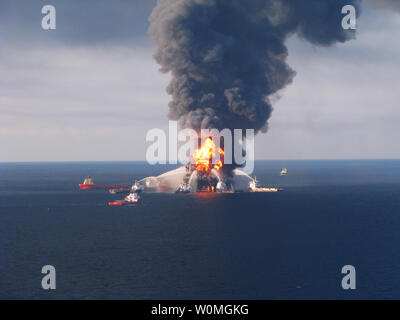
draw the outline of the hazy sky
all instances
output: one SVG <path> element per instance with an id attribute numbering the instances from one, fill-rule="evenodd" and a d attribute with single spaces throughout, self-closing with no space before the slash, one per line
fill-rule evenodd
<path id="1" fill-rule="evenodd" d="M 152 58 L 155 48 L 147 36 L 148 17 L 156 1 L 106 1 L 86 0 L 16 1 L 1 0 L 0 8 L 0 161 L 127 160 L 144 160 L 147 146 L 145 140 L 146 132 L 153 128 L 167 128 L 168 96 L 165 91 L 170 76 L 158 72 L 158 66 Z M 325 159 L 348 158 L 400 158 L 400 107 L 400 82 L 398 78 L 400 67 L 400 12 L 387 10 L 378 6 L 365 6 L 357 27 L 357 39 L 331 48 L 317 48 L 295 37 L 289 39 L 289 64 L 297 73 L 293 83 L 282 92 L 279 100 L 275 102 L 268 133 L 256 136 L 256 159 Z M 41 6 L 52 3 L 57 8 L 57 30 L 45 31 L 41 28 Z"/>

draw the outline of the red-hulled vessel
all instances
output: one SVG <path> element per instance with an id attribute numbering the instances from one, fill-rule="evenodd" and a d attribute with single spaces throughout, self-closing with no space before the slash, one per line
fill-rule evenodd
<path id="1" fill-rule="evenodd" d="M 129 188 L 129 186 L 127 185 L 96 185 L 93 181 L 91 177 L 87 177 L 82 184 L 79 184 L 79 188 L 82 189 L 112 189 Z"/>

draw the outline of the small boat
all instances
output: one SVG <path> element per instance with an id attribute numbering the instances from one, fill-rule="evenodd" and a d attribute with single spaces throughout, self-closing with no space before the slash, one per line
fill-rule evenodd
<path id="1" fill-rule="evenodd" d="M 252 189 L 252 192 L 276 192 L 284 190 L 282 188 L 270 187 L 260 187 L 258 188 Z"/>
<path id="2" fill-rule="evenodd" d="M 288 172 L 286 168 L 283 168 L 280 173 L 280 176 L 284 176 L 288 174 Z"/>
<path id="3" fill-rule="evenodd" d="M 235 193 L 235 191 L 232 185 L 233 184 L 228 184 L 221 180 L 217 183 L 215 190 L 217 191 L 215 192 L 226 193 Z"/>
<path id="4" fill-rule="evenodd" d="M 251 181 L 250 182 L 248 188 L 249 189 L 253 191 L 254 190 L 258 188 L 261 188 L 261 186 L 256 177 Z"/>
<path id="5" fill-rule="evenodd" d="M 251 192 L 276 192 L 284 190 L 282 188 L 272 187 L 264 187 L 257 181 L 256 177 L 251 181 L 250 182 L 248 188 Z"/>
<path id="6" fill-rule="evenodd" d="M 136 181 L 135 182 L 134 186 L 133 184 L 131 188 L 131 193 L 141 193 L 143 190 L 143 188 L 141 184 Z"/>
<path id="7" fill-rule="evenodd" d="M 109 193 L 112 194 L 116 194 L 129 192 L 129 188 L 111 188 L 113 189 L 109 189 Z"/>
<path id="8" fill-rule="evenodd" d="M 111 206 L 119 206 L 136 204 L 140 201 L 140 197 L 138 193 L 134 192 L 132 193 L 131 193 L 122 200 L 113 201 L 108 203 Z"/>
<path id="9" fill-rule="evenodd" d="M 120 206 L 124 205 L 124 201 L 122 200 L 116 200 L 118 201 L 113 201 L 108 203 L 110 207 L 111 206 Z"/>
<path id="10" fill-rule="evenodd" d="M 181 183 L 175 193 L 190 193 L 190 191 L 191 189 L 189 184 L 187 183 L 182 183 L 182 185 Z"/>

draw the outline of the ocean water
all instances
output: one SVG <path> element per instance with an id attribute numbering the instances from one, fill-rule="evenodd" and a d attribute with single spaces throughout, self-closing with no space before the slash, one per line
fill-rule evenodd
<path id="1" fill-rule="evenodd" d="M 103 190 L 79 190 L 77 185 L 88 175 L 92 176 L 97 184 L 132 184 L 135 179 L 164 172 L 172 166 L 151 166 L 141 162 L 105 163 L 0 163 L 0 298 L 15 299 L 387 299 L 400 298 L 400 160 L 342 160 L 338 161 L 257 161 L 255 167 L 255 173 L 262 184 L 284 187 L 285 191 L 277 193 L 205 194 L 143 194 L 141 203 L 131 207 L 109 207 L 106 202 L 120 198 L 124 195 L 111 195 Z M 41 268 L 45 265 L 55 265 L 57 275 L 56 290 L 45 291 L 41 287 Z M 356 290 L 343 290 L 341 268 L 350 264 L 356 268 Z M 279 172 L 282 167 L 288 167 L 289 176 L 280 177 Z"/>

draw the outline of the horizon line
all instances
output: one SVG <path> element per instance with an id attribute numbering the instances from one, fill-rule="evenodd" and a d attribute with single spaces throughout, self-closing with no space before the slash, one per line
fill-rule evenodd
<path id="1" fill-rule="evenodd" d="M 34 163 L 91 163 L 95 162 L 100 163 L 119 163 L 138 162 L 136 163 L 143 162 L 148 162 L 145 160 L 42 160 L 20 161 L 1 161 L 0 159 L 0 164 L 15 163 L 15 164 L 19 163 L 23 164 Z M 305 158 L 303 159 L 258 159 L 254 160 L 255 162 L 260 161 L 360 161 L 383 160 L 400 160 L 400 158 Z M 177 162 L 176 164 L 166 162 L 168 163 L 162 164 L 158 163 L 154 165 L 185 165 Z"/>

